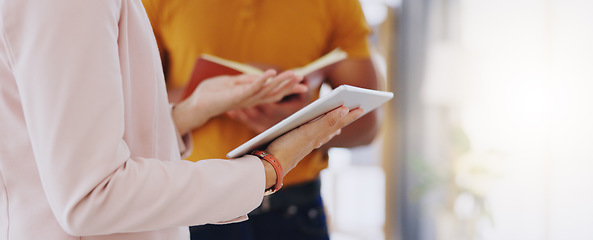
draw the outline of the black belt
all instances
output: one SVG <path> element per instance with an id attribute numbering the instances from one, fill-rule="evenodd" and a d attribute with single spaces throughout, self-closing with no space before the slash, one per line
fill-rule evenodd
<path id="1" fill-rule="evenodd" d="M 248 214 L 259 214 L 276 210 L 281 209 L 285 209 L 289 207 L 294 205 L 298 206 L 304 204 L 310 203 L 318 200 L 320 196 L 321 184 L 319 177 L 318 179 L 308 182 L 300 184 L 288 186 L 284 187 L 275 193 L 269 196 L 265 196 L 261 205 L 250 213 Z"/>

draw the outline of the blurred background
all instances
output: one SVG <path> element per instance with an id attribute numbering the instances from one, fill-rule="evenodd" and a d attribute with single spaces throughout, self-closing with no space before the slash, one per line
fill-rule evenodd
<path id="1" fill-rule="evenodd" d="M 368 239 L 421 240 L 568 240 L 593 239 L 593 0 L 361 0 L 366 17 L 373 30 L 371 40 L 376 64 L 385 81 L 385 89 L 394 92 L 397 97 L 382 109 L 384 124 L 381 136 L 370 146 L 351 149 L 332 149 L 330 153 L 330 167 L 322 173 L 324 199 L 328 209 L 332 240 Z"/>

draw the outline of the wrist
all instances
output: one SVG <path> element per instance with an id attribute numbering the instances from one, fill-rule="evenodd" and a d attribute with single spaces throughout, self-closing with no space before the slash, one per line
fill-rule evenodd
<path id="1" fill-rule="evenodd" d="M 208 120 L 216 115 L 213 110 L 206 105 L 203 106 L 199 105 L 199 102 L 193 101 L 189 98 L 174 106 L 172 114 L 173 119 L 176 126 L 180 134 L 184 134 L 191 131 L 196 128 L 205 124 Z"/>
<path id="2" fill-rule="evenodd" d="M 172 118 L 175 125 L 180 135 L 183 135 L 188 132 L 192 129 L 191 124 L 192 123 L 188 120 L 192 117 L 189 117 L 186 113 L 187 104 L 184 102 L 182 102 L 178 104 L 173 106 L 172 111 Z"/>
<path id="3" fill-rule="evenodd" d="M 272 187 L 276 184 L 277 179 L 277 175 L 272 165 L 267 161 L 262 159 L 261 161 L 264 166 L 265 176 L 266 183 L 265 185 L 265 189 L 268 189 Z"/>
<path id="4" fill-rule="evenodd" d="M 276 192 L 282 187 L 283 183 L 282 183 L 284 175 L 281 165 L 277 158 L 270 154 L 264 151 L 258 150 L 251 152 L 251 156 L 252 155 L 259 157 L 262 161 L 266 161 L 268 164 L 264 163 L 264 167 L 266 170 L 266 189 L 263 195 L 269 195 Z M 269 172 L 269 165 L 273 168 L 275 174 Z M 269 182 L 274 183 L 270 186 Z M 274 176 L 275 175 L 275 180 Z"/>

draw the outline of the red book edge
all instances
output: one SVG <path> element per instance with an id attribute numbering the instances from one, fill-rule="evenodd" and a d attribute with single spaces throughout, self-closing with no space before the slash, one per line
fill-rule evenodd
<path id="1" fill-rule="evenodd" d="M 204 80 L 210 78 L 223 75 L 238 75 L 244 73 L 241 71 L 216 62 L 211 61 L 200 56 L 196 61 L 191 77 L 182 94 L 181 100 L 185 99 L 191 95 L 199 84 Z M 320 61 L 322 62 L 322 66 L 317 66 L 318 68 L 308 73 L 304 73 L 303 75 L 313 81 L 322 81 L 323 79 L 324 71 L 342 60 L 347 58 L 347 54 L 338 48 L 305 66 L 308 67 Z M 295 69 L 295 73 L 299 73 L 303 68 Z"/>

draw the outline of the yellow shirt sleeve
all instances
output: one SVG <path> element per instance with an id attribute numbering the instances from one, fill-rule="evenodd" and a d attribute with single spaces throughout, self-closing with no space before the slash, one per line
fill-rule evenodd
<path id="1" fill-rule="evenodd" d="M 370 56 L 368 39 L 370 29 L 367 23 L 360 4 L 358 0 L 343 0 L 338 4 L 333 5 L 328 9 L 331 11 L 332 23 L 334 26 L 330 44 L 329 42 L 330 50 L 339 47 L 348 53 L 350 58 L 367 58 Z"/>

